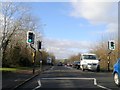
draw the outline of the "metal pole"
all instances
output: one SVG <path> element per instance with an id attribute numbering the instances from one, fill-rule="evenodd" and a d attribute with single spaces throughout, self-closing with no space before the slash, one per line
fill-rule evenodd
<path id="1" fill-rule="evenodd" d="M 35 72 L 35 60 L 34 56 L 35 58 L 35 53 L 32 54 L 33 60 L 33 75 Z"/>
<path id="2" fill-rule="evenodd" d="M 110 55 L 112 51 L 112 49 L 108 54 L 108 73 L 110 70 L 110 58 L 111 60 Z"/>
<path id="3" fill-rule="evenodd" d="M 33 74 L 35 74 L 35 60 L 36 54 L 36 50 L 32 45 L 31 43 L 30 45 L 33 50 L 34 48 L 33 60 Z"/>
<path id="4" fill-rule="evenodd" d="M 39 51 L 41 56 L 40 63 L 40 71 L 42 71 L 42 53 L 43 52 Z"/>
<path id="5" fill-rule="evenodd" d="M 110 56 L 108 56 L 108 72 L 110 71 L 110 67 L 109 69 L 110 65 Z"/>
<path id="6" fill-rule="evenodd" d="M 42 61 L 40 61 L 40 71 L 42 71 Z"/>

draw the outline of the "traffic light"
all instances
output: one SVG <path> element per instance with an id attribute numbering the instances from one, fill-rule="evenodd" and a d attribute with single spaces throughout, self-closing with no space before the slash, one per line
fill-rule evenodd
<path id="1" fill-rule="evenodd" d="M 38 44 L 37 47 L 38 45 L 38 50 L 41 49 L 41 43 L 43 42 L 39 41 L 38 40 Z"/>
<path id="2" fill-rule="evenodd" d="M 34 41 L 35 35 L 33 31 L 28 31 L 27 34 L 27 43 L 34 44 Z"/>
<path id="3" fill-rule="evenodd" d="M 115 41 L 114 40 L 110 40 L 109 42 L 108 40 L 108 49 L 111 50 L 115 50 Z"/>

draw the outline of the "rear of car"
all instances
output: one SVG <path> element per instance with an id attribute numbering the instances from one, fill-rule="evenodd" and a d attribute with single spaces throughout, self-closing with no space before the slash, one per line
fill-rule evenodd
<path id="1" fill-rule="evenodd" d="M 73 66 L 73 68 L 75 68 L 79 69 L 80 67 L 80 61 L 74 61 Z"/>
<path id="2" fill-rule="evenodd" d="M 120 86 L 120 58 L 119 58 L 116 63 L 115 63 L 113 68 L 114 68 L 113 72 L 113 76 L 114 82 L 117 86 Z"/>
<path id="3" fill-rule="evenodd" d="M 92 54 L 88 53 L 89 54 L 81 54 L 80 65 L 80 69 L 81 67 L 82 71 L 87 70 L 93 70 L 100 71 L 99 59 L 97 58 L 96 54 Z"/>
<path id="4" fill-rule="evenodd" d="M 59 66 L 63 66 L 62 62 L 60 62 L 56 65 Z"/>

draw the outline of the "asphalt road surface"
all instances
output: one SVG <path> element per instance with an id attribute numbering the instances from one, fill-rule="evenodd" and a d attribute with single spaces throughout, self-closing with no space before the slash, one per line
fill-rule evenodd
<path id="1" fill-rule="evenodd" d="M 68 89 L 67 88 L 71 89 L 75 88 L 76 89 L 87 89 L 91 88 L 92 89 L 109 90 L 120 90 L 120 88 L 119 88 L 114 84 L 113 79 L 112 72 L 101 72 L 85 71 L 83 73 L 83 71 L 75 69 L 75 68 L 64 66 L 53 66 L 53 67 L 39 75 L 20 87 L 18 88 L 20 89 L 24 89 L 29 88 L 31 90 L 37 90 L 45 88 L 47 89 L 48 88 L 54 88 L 59 89 L 64 88 Z"/>

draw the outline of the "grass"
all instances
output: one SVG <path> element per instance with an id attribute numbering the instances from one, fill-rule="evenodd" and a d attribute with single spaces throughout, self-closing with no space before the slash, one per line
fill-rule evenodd
<path id="1" fill-rule="evenodd" d="M 16 71 L 18 69 L 14 68 L 0 68 L 0 71 Z"/>
<path id="2" fill-rule="evenodd" d="M 31 70 L 33 68 L 31 67 L 18 67 L 15 69 L 22 70 Z"/>
<path id="3" fill-rule="evenodd" d="M 10 68 L 2 67 L 1 69 L 0 67 L 0 71 L 6 71 L 4 72 L 11 71 L 12 72 L 20 70 L 32 70 L 32 68 L 30 67 L 22 67 Z"/>

